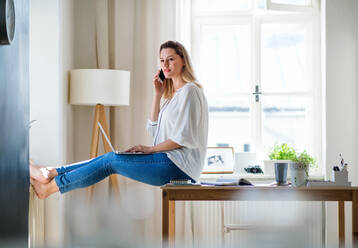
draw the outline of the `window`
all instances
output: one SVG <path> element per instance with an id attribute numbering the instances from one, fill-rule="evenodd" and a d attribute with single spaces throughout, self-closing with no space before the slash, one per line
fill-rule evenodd
<path id="1" fill-rule="evenodd" d="M 249 144 L 251 151 L 257 153 L 258 161 L 265 159 L 268 151 L 277 142 L 292 145 L 299 151 L 306 150 L 316 158 L 319 165 L 317 173 L 322 174 L 322 138 L 320 56 L 320 15 L 317 0 L 182 0 L 178 11 L 186 12 L 181 7 L 185 6 L 191 15 L 186 14 L 186 24 L 180 27 L 179 38 L 189 49 L 198 78 L 203 85 L 209 104 L 209 146 L 229 145 L 234 147 L 236 152 L 242 152 L 245 144 Z"/>

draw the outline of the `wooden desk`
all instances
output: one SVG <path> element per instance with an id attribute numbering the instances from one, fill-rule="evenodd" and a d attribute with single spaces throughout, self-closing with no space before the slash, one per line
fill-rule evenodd
<path id="1" fill-rule="evenodd" d="M 163 247 L 174 247 L 175 235 L 175 201 L 231 201 L 235 200 L 242 201 L 338 201 L 339 233 L 339 246 L 344 247 L 345 243 L 344 236 L 345 232 L 344 225 L 344 201 L 352 201 L 352 225 L 353 247 L 358 247 L 358 187 L 341 188 L 337 187 L 312 187 L 308 188 L 306 187 L 296 188 L 284 186 L 278 186 L 274 187 L 262 186 L 163 186 L 162 188 L 162 227 Z"/>

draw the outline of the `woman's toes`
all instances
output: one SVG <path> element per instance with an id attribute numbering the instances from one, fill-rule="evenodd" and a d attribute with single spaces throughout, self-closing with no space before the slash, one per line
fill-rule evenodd
<path id="1" fill-rule="evenodd" d="M 45 168 L 40 167 L 32 165 L 30 165 L 30 177 L 31 177 L 42 183 L 48 183 L 50 180 L 49 175 L 49 171 Z"/>

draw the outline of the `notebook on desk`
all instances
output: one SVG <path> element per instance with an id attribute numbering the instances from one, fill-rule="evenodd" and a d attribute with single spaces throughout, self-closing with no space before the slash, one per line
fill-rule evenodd
<path id="1" fill-rule="evenodd" d="M 111 149 L 115 154 L 128 155 L 143 155 L 146 153 L 140 152 L 128 152 L 115 150 L 111 143 L 102 126 L 99 121 L 98 123 L 97 121 L 98 127 L 99 125 L 100 130 L 105 138 Z"/>

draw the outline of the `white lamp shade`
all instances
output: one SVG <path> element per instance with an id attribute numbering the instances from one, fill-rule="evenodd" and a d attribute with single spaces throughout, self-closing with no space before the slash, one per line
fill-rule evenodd
<path id="1" fill-rule="evenodd" d="M 75 105 L 91 105 L 102 104 L 106 106 L 124 106 L 129 105 L 130 99 L 130 72 L 121 70 L 93 69 L 78 69 L 70 71 L 70 80 L 69 103 Z"/>

